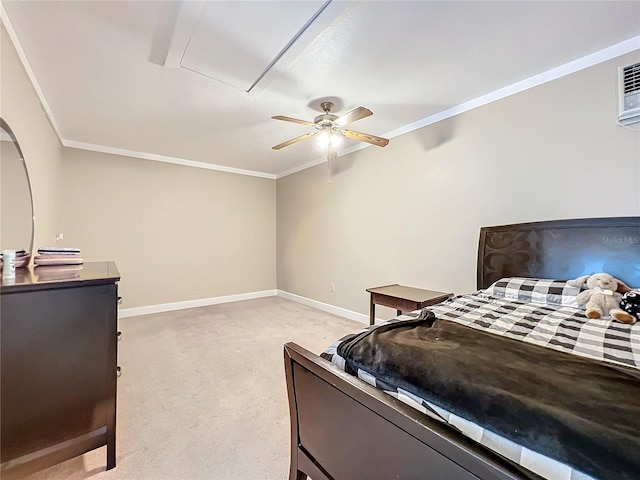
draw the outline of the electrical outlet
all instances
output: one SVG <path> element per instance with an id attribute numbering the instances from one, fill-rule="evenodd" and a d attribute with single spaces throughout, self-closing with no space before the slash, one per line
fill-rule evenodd
<path id="1" fill-rule="evenodd" d="M 335 285 L 334 283 L 330 283 L 330 290 L 331 292 L 335 292 Z"/>

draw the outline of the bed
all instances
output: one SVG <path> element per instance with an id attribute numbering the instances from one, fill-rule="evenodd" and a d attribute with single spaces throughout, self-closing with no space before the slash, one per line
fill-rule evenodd
<path id="1" fill-rule="evenodd" d="M 371 385 L 366 373 L 358 378 L 326 358 L 331 358 L 331 346 L 322 358 L 293 343 L 284 345 L 285 369 L 291 420 L 291 451 L 290 480 L 373 479 L 555 479 L 580 480 L 598 477 L 575 468 L 547 471 L 522 465 L 505 455 L 482 444 L 478 439 L 438 418 L 440 412 L 421 411 L 399 396 L 393 396 Z M 478 251 L 477 284 L 479 291 L 495 289 L 502 279 L 569 279 L 601 271 L 610 273 L 632 287 L 640 287 L 640 217 L 625 217 L 548 221 L 481 228 Z M 579 368 L 592 368 L 589 379 L 601 374 L 625 396 L 640 399 L 638 324 L 616 328 L 634 328 L 628 348 L 600 353 L 601 359 L 594 359 L 588 347 L 589 341 L 577 340 L 569 346 L 542 341 L 535 336 L 533 342 L 512 339 L 520 332 L 516 329 L 513 337 L 488 334 L 494 351 L 504 348 L 505 357 L 517 341 L 515 350 L 542 349 L 556 360 Z M 606 478 L 628 478 L 635 476 L 635 459 L 616 470 L 617 458 L 640 457 L 640 449 L 633 455 L 640 427 L 640 401 L 628 401 L 625 407 L 613 393 L 608 399 L 605 392 L 597 399 L 610 401 L 603 409 L 613 412 L 612 426 L 626 421 L 615 416 L 628 415 L 630 431 L 617 432 L 613 427 L 611 441 L 604 450 L 597 450 L 597 443 L 582 453 L 585 463 L 590 466 L 590 457 L 606 458 L 616 472 Z M 441 333 L 473 339 L 484 334 L 464 315 L 459 323 L 438 317 L 446 317 L 446 304 L 399 317 L 385 325 L 417 323 L 429 321 L 429 311 L 445 326 L 455 331 Z M 477 300 L 458 296 L 450 302 L 471 302 Z M 489 306 L 502 303 L 489 297 Z M 499 309 L 491 314 L 501 321 Z"/>

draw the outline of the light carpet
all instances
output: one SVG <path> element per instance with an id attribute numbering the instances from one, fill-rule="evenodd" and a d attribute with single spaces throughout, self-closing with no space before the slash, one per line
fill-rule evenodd
<path id="1" fill-rule="evenodd" d="M 101 448 L 28 476 L 28 480 L 60 479 L 125 480 L 162 480 L 167 479 L 202 480 L 282 480 L 287 478 L 290 450 L 288 401 L 284 376 L 283 344 L 291 340 L 318 354 L 336 339 L 364 325 L 279 297 L 258 299 L 121 319 L 118 324 L 124 338 L 119 342 L 118 362 L 122 368 L 122 375 L 118 380 L 116 468 L 106 472 L 106 447 Z"/>

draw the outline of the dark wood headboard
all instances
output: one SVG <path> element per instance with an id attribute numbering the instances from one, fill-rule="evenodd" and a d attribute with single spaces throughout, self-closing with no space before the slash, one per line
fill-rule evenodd
<path id="1" fill-rule="evenodd" d="M 481 227 L 478 254 L 477 285 L 479 289 L 486 288 L 500 278 L 514 276 L 539 278 L 568 279 L 599 272 L 606 272 L 623 281 L 632 288 L 640 288 L 640 217 L 618 217 L 547 221 L 487 227 Z"/>

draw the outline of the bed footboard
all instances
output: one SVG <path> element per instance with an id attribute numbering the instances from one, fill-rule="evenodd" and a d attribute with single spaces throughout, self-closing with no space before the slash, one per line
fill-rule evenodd
<path id="1" fill-rule="evenodd" d="M 291 449 L 290 480 L 305 480 L 309 475 L 313 480 L 402 479 L 492 480 L 521 479 L 535 479 L 539 477 L 490 452 L 451 428 L 427 417 L 379 390 L 342 371 L 330 363 L 294 343 L 286 343 L 284 349 L 286 382 L 288 391 L 291 425 Z"/>

